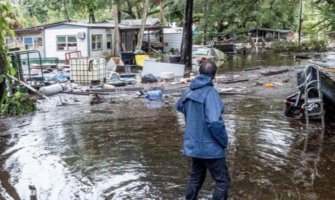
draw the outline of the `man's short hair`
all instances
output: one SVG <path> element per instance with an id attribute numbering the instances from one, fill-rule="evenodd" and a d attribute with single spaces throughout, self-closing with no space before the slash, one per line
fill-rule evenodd
<path id="1" fill-rule="evenodd" d="M 217 68 L 216 64 L 212 61 L 207 61 L 201 64 L 199 69 L 199 73 L 210 77 L 213 79 L 215 76 Z"/>

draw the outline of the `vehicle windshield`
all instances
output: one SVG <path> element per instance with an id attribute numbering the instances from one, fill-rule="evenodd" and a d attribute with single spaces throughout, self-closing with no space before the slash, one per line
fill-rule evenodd
<path id="1" fill-rule="evenodd" d="M 194 55 L 208 55 L 210 49 L 206 48 L 197 48 L 193 49 L 192 55 L 193 54 Z"/>

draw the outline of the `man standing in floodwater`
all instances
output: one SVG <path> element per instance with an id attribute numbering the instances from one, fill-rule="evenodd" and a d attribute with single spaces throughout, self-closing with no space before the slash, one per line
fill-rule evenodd
<path id="1" fill-rule="evenodd" d="M 183 154 L 192 160 L 191 165 L 190 176 L 187 184 L 186 193 L 186 199 L 189 200 L 197 199 L 197 195 L 203 184 L 208 170 L 215 181 L 215 185 L 213 193 L 213 200 L 218 200 L 227 199 L 230 179 L 225 158 L 225 150 L 227 146 L 228 140 L 227 134 L 225 128 L 224 122 L 221 116 L 224 110 L 223 103 L 217 91 L 213 86 L 213 80 L 215 76 L 217 67 L 214 62 L 209 61 L 202 64 L 199 69 L 200 75 L 195 78 L 191 83 L 189 89 L 185 91 L 178 101 L 176 105 L 177 110 L 184 113 L 186 126 L 185 131 L 183 149 Z"/>

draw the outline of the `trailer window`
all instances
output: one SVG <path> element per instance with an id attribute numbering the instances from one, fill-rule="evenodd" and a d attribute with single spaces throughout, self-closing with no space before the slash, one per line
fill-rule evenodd
<path id="1" fill-rule="evenodd" d="M 24 40 L 24 46 L 26 50 L 29 49 L 33 49 L 34 47 L 33 38 L 31 37 L 25 37 Z"/>
<path id="2" fill-rule="evenodd" d="M 107 34 L 106 38 L 107 48 L 108 49 L 112 49 L 112 34 Z"/>
<path id="3" fill-rule="evenodd" d="M 76 36 L 57 36 L 57 49 L 58 51 L 69 50 L 77 50 L 77 40 Z"/>
<path id="4" fill-rule="evenodd" d="M 92 50 L 101 50 L 102 48 L 102 35 L 92 35 Z"/>

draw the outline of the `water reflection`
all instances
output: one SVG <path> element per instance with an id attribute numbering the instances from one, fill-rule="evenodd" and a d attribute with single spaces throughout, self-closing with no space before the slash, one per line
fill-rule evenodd
<path id="1" fill-rule="evenodd" d="M 148 106 L 146 102 L 140 99 L 125 99 L 113 97 L 101 105 L 89 106 L 89 98 L 80 98 L 80 104 L 66 107 L 57 107 L 59 98 L 55 97 L 51 103 L 41 104 L 40 111 L 31 116 L 8 119 L 1 119 L 0 125 L 2 170 L 0 174 L 1 183 L 0 194 L 4 199 L 28 199 L 31 195 L 30 185 L 36 187 L 37 199 L 183 199 L 190 161 L 181 155 L 183 131 L 185 124 L 183 116 L 174 110 L 173 105 L 155 106 Z M 259 99 L 248 96 L 224 96 L 225 110 L 224 117 L 229 137 L 228 161 L 232 182 L 230 196 L 235 199 L 335 199 L 335 191 L 333 167 L 335 163 L 335 141 L 334 128 L 328 125 L 325 133 L 321 133 L 317 126 L 307 133 L 303 122 L 285 118 L 283 114 L 284 104 L 279 100 Z M 206 199 L 210 198 L 213 182 L 208 177 L 199 198 Z M 62 96 L 64 100 L 73 101 L 75 97 Z"/>
<path id="2" fill-rule="evenodd" d="M 244 55 L 236 55 L 232 54 L 227 56 L 227 58 L 222 66 L 224 72 L 225 71 L 240 71 L 249 68 L 267 67 L 272 66 L 270 67 L 279 66 L 297 66 L 302 64 L 294 60 L 294 55 L 284 54 L 279 54 L 278 57 L 274 57 L 273 55 L 268 52 L 261 53 L 255 52 L 252 53 Z"/>

